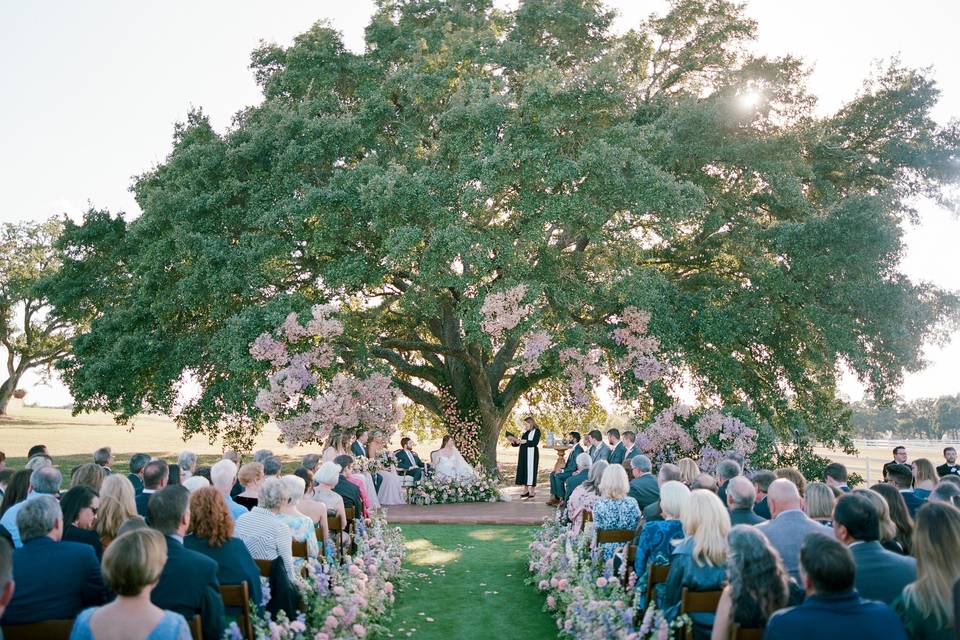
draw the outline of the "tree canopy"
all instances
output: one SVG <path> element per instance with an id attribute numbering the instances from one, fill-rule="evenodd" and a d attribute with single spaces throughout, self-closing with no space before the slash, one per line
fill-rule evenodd
<path id="1" fill-rule="evenodd" d="M 913 220 L 918 197 L 948 204 L 959 171 L 960 124 L 937 125 L 930 114 L 939 94 L 929 73 L 892 64 L 834 115 L 817 117 L 800 59 L 750 56 L 744 49 L 757 30 L 738 5 L 721 0 L 674 0 L 667 11 L 620 35 L 611 30 L 613 14 L 596 0 L 525 0 L 513 11 L 498 10 L 490 0 L 379 0 L 361 54 L 348 51 L 337 31 L 318 23 L 287 48 L 266 44 L 254 52 L 251 65 L 265 100 L 238 113 L 229 131 L 216 132 L 200 111 L 176 128 L 170 157 L 134 182 L 140 218 L 91 210 L 81 225 L 67 225 L 56 301 L 60 312 L 93 317 L 60 367 L 80 409 L 103 409 L 125 419 L 145 410 L 172 411 L 184 373 L 198 381 L 203 392 L 178 414 L 185 430 L 237 438 L 258 428 L 265 418 L 253 404 L 265 370 L 247 351 L 255 337 L 314 304 L 335 303 L 345 329 L 336 342 L 339 366 L 357 371 L 387 370 L 404 395 L 439 416 L 446 410 L 438 389 L 454 399 L 457 413 L 480 422 L 488 462 L 502 425 L 524 395 L 546 381 L 608 372 L 623 398 L 634 398 L 644 419 L 672 403 L 670 390 L 681 381 L 697 390 L 704 403 L 743 406 L 784 434 L 796 429 L 827 442 L 845 437 L 847 416 L 835 393 L 836 367 L 845 362 L 882 401 L 892 398 L 904 372 L 921 367 L 921 344 L 947 329 L 957 306 L 953 294 L 908 279 L 896 269 L 903 249 L 901 222 Z M 650 317 L 642 325 L 650 357 L 670 366 L 649 377 L 616 364 L 631 356 L 631 344 L 615 337 L 630 310 Z"/>

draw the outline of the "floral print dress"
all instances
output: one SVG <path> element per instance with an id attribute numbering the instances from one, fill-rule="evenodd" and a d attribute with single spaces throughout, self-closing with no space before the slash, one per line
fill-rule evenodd
<path id="1" fill-rule="evenodd" d="M 615 500 L 600 497 L 593 506 L 593 515 L 595 530 L 605 530 L 626 529 L 635 530 L 639 523 L 641 514 L 639 507 L 635 499 L 630 496 Z M 623 548 L 623 543 L 603 543 L 602 548 L 605 561 L 610 560 L 617 551 Z"/>
<path id="2" fill-rule="evenodd" d="M 307 546 L 307 553 L 310 558 L 316 559 L 319 554 L 319 544 L 316 537 L 314 525 L 312 519 L 304 515 L 295 515 L 280 513 L 277 517 L 290 529 L 293 541 L 306 542 Z M 307 560 L 300 557 L 294 557 L 294 565 L 298 572 Z"/>
<path id="3" fill-rule="evenodd" d="M 637 596 L 636 600 L 638 608 L 645 609 L 646 605 L 645 599 L 649 564 L 665 566 L 670 564 L 671 556 L 676 545 L 672 542 L 684 539 L 683 526 L 679 520 L 664 520 L 662 521 L 653 521 L 646 523 L 637 542 L 636 558 L 634 567 L 638 577 L 636 582 Z M 660 583 L 656 588 L 656 594 L 658 598 L 662 595 L 664 584 Z"/>

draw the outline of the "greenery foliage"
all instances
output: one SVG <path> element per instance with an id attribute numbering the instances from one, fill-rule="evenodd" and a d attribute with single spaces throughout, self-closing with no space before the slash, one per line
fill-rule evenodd
<path id="1" fill-rule="evenodd" d="M 952 438 L 960 437 L 960 394 L 951 396 L 943 396 L 936 398 L 922 398 L 907 402 L 900 402 L 883 407 L 868 399 L 850 405 L 851 417 L 851 425 L 856 435 L 866 438 L 885 437 L 889 434 L 898 437 L 939 439 L 945 436 Z"/>
<path id="2" fill-rule="evenodd" d="M 618 395 L 647 403 L 649 415 L 670 404 L 670 384 L 686 379 L 712 404 L 743 405 L 783 437 L 799 432 L 828 443 L 845 442 L 847 414 L 835 394 L 836 366 L 845 361 L 879 400 L 891 398 L 904 373 L 921 367 L 921 344 L 946 330 L 957 306 L 956 296 L 899 274 L 903 222 L 914 220 L 917 197 L 953 204 L 948 186 L 957 181 L 960 124 L 937 125 L 930 115 L 939 93 L 929 73 L 893 64 L 832 116 L 815 116 L 801 60 L 747 54 L 757 25 L 726 0 L 673 0 L 667 12 L 619 36 L 611 30 L 612 13 L 596 0 L 525 0 L 514 11 L 495 8 L 492 0 L 379 0 L 361 53 L 349 52 L 336 31 L 318 23 L 286 48 L 266 44 L 253 53 L 252 68 L 265 96 L 262 104 L 242 110 L 229 130 L 217 133 L 200 111 L 175 128 L 173 149 L 166 161 L 137 179 L 133 188 L 144 215 L 128 221 L 120 214 L 91 210 L 80 225 L 68 224 L 59 246 L 65 263 L 51 290 L 60 315 L 94 319 L 60 366 L 80 410 L 103 409 L 126 419 L 144 410 L 173 411 L 185 374 L 203 389 L 177 416 L 184 430 L 243 441 L 264 422 L 252 401 L 263 370 L 246 352 L 255 336 L 315 303 L 337 303 L 345 329 L 338 346 L 348 367 L 359 373 L 386 367 L 406 398 L 441 416 L 437 388 L 450 389 L 461 416 L 479 416 L 484 460 L 492 466 L 500 430 L 523 398 L 543 381 L 561 377 L 560 350 L 600 349 L 613 359 L 624 355 L 610 335 L 627 306 L 650 312 L 649 330 L 673 368 L 666 380 L 645 384 L 610 369 Z M 496 339 L 482 329 L 484 301 L 521 285 L 530 312 Z M 535 332 L 548 347 L 530 367 L 520 358 Z"/>

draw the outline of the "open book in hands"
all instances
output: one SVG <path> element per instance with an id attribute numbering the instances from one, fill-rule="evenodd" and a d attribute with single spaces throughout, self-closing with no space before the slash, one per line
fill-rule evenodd
<path id="1" fill-rule="evenodd" d="M 518 439 L 515 435 L 510 432 L 505 433 L 506 440 L 512 444 L 515 444 L 518 440 Z"/>

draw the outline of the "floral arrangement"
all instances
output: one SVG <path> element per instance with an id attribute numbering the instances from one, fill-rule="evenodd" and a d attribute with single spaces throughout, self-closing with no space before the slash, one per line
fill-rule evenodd
<path id="1" fill-rule="evenodd" d="M 304 608 L 293 621 L 282 614 L 272 620 L 267 613 L 253 617 L 256 640 L 358 640 L 371 635 L 383 635 L 388 631 L 382 626 L 390 605 L 394 599 L 394 580 L 399 575 L 404 551 L 403 538 L 400 529 L 388 526 L 382 513 L 375 513 L 366 523 L 366 535 L 359 539 L 357 553 L 340 565 L 314 561 L 307 563 L 307 574 L 302 591 Z M 234 622 L 225 636 L 231 640 L 240 640 L 244 637 Z"/>
<path id="2" fill-rule="evenodd" d="M 665 640 L 682 637 L 682 630 L 688 622 L 684 615 L 671 622 L 652 605 L 641 620 L 637 619 L 632 592 L 635 575 L 625 584 L 620 577 L 612 575 L 609 563 L 603 563 L 592 549 L 593 525 L 588 523 L 583 533 L 571 533 L 561 521 L 547 520 L 541 528 L 530 545 L 529 569 L 532 575 L 528 582 L 546 594 L 546 608 L 557 616 L 557 625 L 562 637 L 585 639 L 623 638 L 629 640 Z"/>
<path id="3" fill-rule="evenodd" d="M 474 415 L 464 416 L 461 412 L 456 399 L 446 387 L 439 387 L 437 393 L 442 410 L 442 418 L 460 453 L 470 465 L 478 465 L 481 459 L 480 440 L 481 429 L 479 418 Z"/>
<path id="4" fill-rule="evenodd" d="M 471 479 L 458 479 L 438 478 L 433 475 L 426 476 L 412 488 L 410 495 L 410 503 L 422 505 L 459 503 L 470 502 L 495 502 L 502 499 L 496 480 L 478 468 L 476 472 L 476 477 Z"/>
<path id="5" fill-rule="evenodd" d="M 357 473 L 368 473 L 373 474 L 386 469 L 390 469 L 396 466 L 397 462 L 395 455 L 391 451 L 382 450 L 375 458 L 370 458 L 359 456 L 354 458 L 353 471 Z"/>
<path id="6" fill-rule="evenodd" d="M 256 360 L 268 363 L 267 388 L 259 389 L 254 406 L 275 421 L 284 440 L 290 447 L 305 442 L 321 442 L 332 432 L 367 432 L 389 439 L 402 416 L 398 392 L 387 375 L 375 373 L 363 380 L 340 372 L 334 375 L 338 361 L 333 346 L 334 339 L 343 333 L 343 325 L 331 316 L 337 308 L 333 305 L 314 305 L 311 310 L 311 318 L 304 326 L 293 312 L 271 333 L 262 333 L 249 346 L 249 353 Z"/>
<path id="7" fill-rule="evenodd" d="M 695 412 L 689 407 L 677 404 L 657 414 L 652 421 L 637 428 L 636 445 L 657 464 L 674 461 L 685 456 L 697 459 L 701 471 L 711 473 L 727 452 L 735 452 L 748 459 L 757 448 L 758 432 L 736 417 L 714 409 Z"/>

